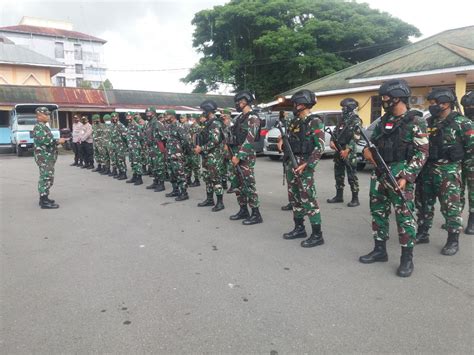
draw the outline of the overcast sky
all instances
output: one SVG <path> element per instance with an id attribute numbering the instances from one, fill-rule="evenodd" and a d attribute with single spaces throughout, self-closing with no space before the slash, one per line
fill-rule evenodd
<path id="1" fill-rule="evenodd" d="M 106 64 L 109 69 L 107 76 L 113 84 L 115 88 L 175 92 L 190 92 L 194 88 L 179 81 L 183 78 L 198 60 L 199 56 L 192 47 L 192 39 L 193 27 L 190 22 L 196 12 L 226 3 L 226 0 L 183 0 L 165 1 L 159 0 L 139 1 L 77 1 L 1 0 L 0 15 L 0 26 L 17 25 L 23 16 L 31 16 L 73 22 L 74 30 L 106 39 L 105 56 Z M 448 9 L 435 2 L 418 0 L 399 0 L 395 1 L 379 0 L 357 1 L 369 3 L 372 7 L 389 13 L 419 28 L 424 38 L 448 29 L 474 25 L 471 1 L 451 0 L 448 3 L 452 10 Z M 128 69 L 152 69 L 161 71 L 145 72 L 129 72 Z M 228 92 L 232 89 L 223 87 L 223 92 Z"/>

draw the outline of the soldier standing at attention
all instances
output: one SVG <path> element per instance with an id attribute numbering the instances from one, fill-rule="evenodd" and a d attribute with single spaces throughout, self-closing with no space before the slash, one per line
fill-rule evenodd
<path id="1" fill-rule="evenodd" d="M 39 174 L 38 191 L 40 196 L 39 200 L 39 204 L 42 209 L 54 209 L 59 208 L 59 205 L 54 202 L 56 201 L 49 199 L 49 191 L 53 184 L 54 180 L 54 168 L 57 158 L 58 153 L 57 148 L 57 144 L 64 144 L 65 139 L 61 138 L 57 141 L 55 140 L 47 123 L 50 121 L 50 112 L 47 107 L 39 107 L 35 110 L 36 114 L 37 123 L 34 127 L 31 133 L 34 143 L 34 159 L 39 168 Z"/>
<path id="2" fill-rule="evenodd" d="M 253 94 L 245 90 L 238 93 L 234 96 L 234 100 L 237 111 L 242 113 L 237 118 L 232 130 L 233 142 L 235 143 L 231 146 L 232 160 L 233 167 L 239 168 L 242 173 L 239 177 L 239 185 L 236 191 L 236 194 L 240 209 L 235 215 L 230 216 L 230 220 L 237 220 L 244 219 L 242 223 L 245 225 L 251 225 L 264 222 L 259 210 L 260 203 L 256 189 L 256 184 L 254 170 L 256 159 L 256 153 L 254 144 L 260 137 L 260 119 L 257 113 L 253 111 L 251 105 L 254 100 Z M 251 207 L 252 213 L 250 216 L 247 206 L 247 204 Z"/>
<path id="3" fill-rule="evenodd" d="M 348 181 L 352 192 L 352 200 L 346 205 L 349 207 L 355 207 L 360 205 L 358 197 L 359 187 L 358 179 L 356 173 L 357 161 L 356 152 L 357 142 L 360 138 L 356 133 L 356 125 L 361 126 L 362 122 L 356 111 L 359 105 L 355 99 L 351 98 L 346 98 L 339 103 L 342 108 L 342 121 L 338 123 L 333 133 L 336 138 L 338 143 L 342 149 L 341 153 L 336 152 L 334 159 L 334 170 L 336 185 L 336 196 L 327 200 L 327 203 L 339 203 L 343 202 L 343 196 L 345 173 L 347 172 Z M 337 150 L 332 136 L 330 145 L 333 150 Z"/>
<path id="4" fill-rule="evenodd" d="M 197 154 L 193 154 L 191 157 L 191 171 L 194 176 L 194 181 L 188 185 L 190 187 L 196 187 L 200 186 L 201 164 L 201 155 Z M 200 126 L 198 121 L 200 116 L 197 114 L 193 114 L 189 132 L 190 133 L 192 142 L 195 142 L 197 134 L 199 134 Z"/>
<path id="5" fill-rule="evenodd" d="M 360 263 L 387 262 L 388 258 L 386 250 L 386 242 L 389 237 L 389 216 L 392 203 L 394 206 L 401 250 L 400 264 L 397 270 L 397 275 L 401 277 L 409 277 L 412 273 L 414 268 L 413 259 L 413 250 L 416 235 L 415 222 L 410 211 L 413 211 L 414 182 L 426 161 L 429 147 L 425 123 L 418 111 L 410 111 L 408 105 L 411 90 L 404 80 L 395 79 L 384 82 L 379 89 L 379 93 L 385 113 L 375 128 L 371 140 L 378 149 L 382 157 L 397 180 L 400 189 L 405 195 L 408 207 L 387 181 L 385 175 L 380 173 L 375 169 L 372 174 L 370 188 L 370 208 L 372 216 L 372 226 L 375 246 L 372 252 L 359 258 Z M 363 152 L 365 158 L 375 164 L 370 150 L 366 147 Z"/>
<path id="6" fill-rule="evenodd" d="M 119 114 L 115 112 L 111 114 L 110 138 L 111 148 L 111 162 L 112 166 L 117 167 L 118 173 L 117 180 L 126 180 L 127 178 L 126 172 L 127 172 L 126 158 L 127 146 L 126 139 L 127 133 L 127 129 L 119 120 Z"/>
<path id="7" fill-rule="evenodd" d="M 186 177 L 184 168 L 185 162 L 185 154 L 191 149 L 189 143 L 190 138 L 187 135 L 185 130 L 178 124 L 175 110 L 168 110 L 165 112 L 168 125 L 168 131 L 166 144 L 170 173 L 170 178 L 173 188 L 171 192 L 165 195 L 167 197 L 175 197 L 175 201 L 181 201 L 189 199 L 187 188 Z"/>
<path id="8" fill-rule="evenodd" d="M 142 142 L 142 131 L 141 127 L 138 122 L 139 118 L 130 111 L 127 115 L 128 126 L 127 127 L 127 139 L 129 154 L 129 158 L 133 174 L 131 178 L 125 182 L 128 183 L 132 183 L 135 185 L 139 185 L 143 184 L 142 176 L 143 174 L 141 140 Z"/>
<path id="9" fill-rule="evenodd" d="M 321 228 L 321 218 L 314 179 L 314 170 L 324 151 L 324 124 L 319 116 L 311 113 L 311 109 L 316 103 L 315 94 L 309 90 L 300 90 L 291 97 L 294 117 L 289 123 L 287 132 L 289 144 L 298 164 L 297 168 L 292 167 L 290 158 L 285 160 L 290 202 L 293 207 L 293 215 L 295 226 L 293 230 L 282 235 L 284 239 L 304 238 L 307 236 L 304 225 L 304 216 L 308 215 L 312 230 L 310 237 L 301 242 L 301 246 L 308 248 L 324 244 Z M 282 140 L 280 136 L 279 147 L 282 151 Z"/>
<path id="10" fill-rule="evenodd" d="M 464 207 L 465 201 L 464 192 L 467 184 L 468 196 L 469 217 L 465 233 L 469 235 L 474 235 L 474 161 L 471 154 L 471 157 L 465 156 L 465 159 L 463 163 L 463 186 L 461 196 L 462 202 Z M 465 116 L 471 120 L 471 126 L 474 125 L 474 92 L 471 91 L 464 95 L 461 100 L 461 104 L 463 107 Z M 471 130 L 470 135 L 474 134 Z"/>
<path id="11" fill-rule="evenodd" d="M 112 129 L 111 120 L 111 116 L 108 114 L 104 114 L 101 120 L 103 139 L 102 138 L 103 147 L 102 145 L 103 162 L 102 171 L 99 171 L 101 175 L 107 175 L 109 176 L 118 177 L 118 174 L 116 166 L 112 164 L 111 153 L 111 127 Z M 111 171 L 111 167 L 113 168 Z"/>
<path id="12" fill-rule="evenodd" d="M 92 117 L 93 124 L 92 129 L 93 145 L 94 157 L 97 163 L 97 167 L 90 171 L 95 172 L 99 172 L 102 170 L 103 162 L 103 128 L 100 122 L 100 115 L 95 113 Z"/>
<path id="13" fill-rule="evenodd" d="M 194 149 L 195 154 L 203 154 L 203 165 L 206 165 L 204 178 L 206 186 L 207 199 L 197 205 L 200 207 L 213 206 L 212 211 L 216 212 L 224 209 L 223 198 L 222 176 L 223 154 L 224 146 L 223 125 L 221 120 L 215 117 L 215 113 L 217 109 L 217 104 L 211 100 L 207 100 L 201 103 L 200 107 L 207 119 L 206 124 L 200 135 L 199 144 Z M 214 205 L 214 201 L 213 196 L 215 192 L 218 202 Z"/>
<path id="14" fill-rule="evenodd" d="M 459 235 L 462 230 L 462 204 L 461 200 L 462 168 L 463 164 L 472 168 L 474 148 L 474 134 L 471 121 L 453 110 L 457 99 L 450 88 L 433 88 L 427 98 L 430 104 L 429 111 L 431 115 L 427 120 L 429 136 L 429 155 L 428 160 L 421 173 L 421 182 L 423 186 L 421 191 L 422 211 L 419 215 L 417 237 L 416 242 L 420 244 L 429 242 L 429 230 L 432 226 L 436 199 L 439 199 L 441 212 L 445 220 L 445 228 L 448 233 L 447 241 L 440 254 L 452 256 L 459 250 Z"/>

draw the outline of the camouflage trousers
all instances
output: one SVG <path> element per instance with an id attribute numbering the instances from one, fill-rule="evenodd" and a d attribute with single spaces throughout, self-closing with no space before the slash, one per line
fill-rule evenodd
<path id="1" fill-rule="evenodd" d="M 223 194 L 222 179 L 222 172 L 223 158 L 221 154 L 217 153 L 218 154 L 208 154 L 202 157 L 203 172 L 202 173 L 203 179 L 206 185 L 206 192 L 210 194 L 210 193 L 214 193 L 218 196 Z"/>
<path id="2" fill-rule="evenodd" d="M 201 155 L 191 154 L 186 156 L 186 175 L 188 179 L 191 179 L 194 175 L 194 179 L 198 180 L 200 179 L 201 171 L 200 173 L 201 165 Z"/>
<path id="3" fill-rule="evenodd" d="M 413 248 L 415 243 L 416 231 L 415 221 L 399 196 L 381 177 L 378 177 L 374 171 L 371 176 L 370 191 L 370 209 L 372 217 L 372 225 L 373 235 L 375 240 L 383 241 L 389 239 L 389 218 L 391 211 L 391 205 L 393 204 L 395 212 L 400 246 Z M 407 182 L 405 190 L 405 197 L 409 208 L 413 211 L 414 205 L 414 184 Z"/>
<path id="4" fill-rule="evenodd" d="M 185 156 L 179 152 L 178 154 L 174 154 L 170 157 L 168 161 L 168 165 L 170 176 L 170 182 L 177 185 L 178 189 L 183 190 L 187 189 L 187 185 L 185 171 Z"/>
<path id="5" fill-rule="evenodd" d="M 464 211 L 465 202 L 466 198 L 465 197 L 465 191 L 467 186 L 468 205 L 469 213 L 474 213 L 474 167 L 463 167 L 462 172 L 462 177 L 461 198 L 462 208 Z"/>
<path id="6" fill-rule="evenodd" d="M 157 147 L 151 147 L 149 150 L 149 164 L 150 164 L 153 175 L 153 177 L 161 181 L 164 181 L 166 176 L 165 154 Z"/>
<path id="7" fill-rule="evenodd" d="M 46 154 L 35 154 L 35 161 L 39 168 L 39 172 L 38 191 L 40 196 L 49 196 L 49 191 L 52 186 L 54 182 L 54 173 L 55 169 L 54 169 L 57 157 L 57 152 L 52 155 Z"/>
<path id="8" fill-rule="evenodd" d="M 142 149 L 141 149 L 137 147 L 129 147 L 129 159 L 131 167 L 133 173 L 139 175 L 143 175 L 143 156 Z"/>
<path id="9" fill-rule="evenodd" d="M 231 163 L 227 157 L 226 153 L 223 159 L 222 169 L 221 172 L 222 182 L 227 182 L 227 181 L 229 178 L 229 164 L 231 164 Z"/>
<path id="10" fill-rule="evenodd" d="M 256 156 L 248 156 L 248 160 L 241 160 L 239 164 L 243 177 L 238 173 L 236 168 L 234 168 L 237 177 L 237 181 L 236 192 L 237 200 L 240 206 L 248 205 L 252 208 L 258 208 L 260 205 L 258 194 L 256 188 L 256 183 L 254 171 L 255 164 L 256 160 Z"/>
<path id="11" fill-rule="evenodd" d="M 230 156 L 229 158 L 225 160 L 225 164 L 227 165 L 227 179 L 230 183 L 230 187 L 234 189 L 237 189 L 239 185 L 239 177 L 235 168 L 232 163 Z"/>
<path id="12" fill-rule="evenodd" d="M 148 144 L 143 144 L 141 149 L 142 155 L 141 162 L 142 160 L 142 165 L 147 165 L 151 164 L 150 157 L 150 152 L 151 150 Z M 144 173 L 146 173 L 145 171 Z"/>
<path id="13" fill-rule="evenodd" d="M 109 144 L 105 144 L 104 143 L 102 155 L 103 153 L 103 159 L 102 163 L 108 170 L 111 166 L 111 149 Z M 113 168 L 113 165 L 112 166 Z"/>
<path id="14" fill-rule="evenodd" d="M 336 185 L 336 189 L 340 190 L 344 189 L 345 183 L 344 184 L 346 171 L 347 173 L 348 181 L 352 192 L 359 192 L 359 185 L 357 176 L 356 171 L 356 164 L 353 164 L 353 159 L 348 160 L 352 167 L 352 172 L 346 164 L 343 159 L 339 156 L 337 152 L 334 158 L 334 172 Z"/>
<path id="15" fill-rule="evenodd" d="M 102 158 L 101 147 L 101 143 L 97 141 L 94 141 L 93 143 L 94 157 L 97 164 L 102 164 Z"/>
<path id="16" fill-rule="evenodd" d="M 293 207 L 293 214 L 294 218 L 303 219 L 305 215 L 307 215 L 311 224 L 321 224 L 321 217 L 319 205 L 317 199 L 317 195 L 314 177 L 314 169 L 306 167 L 302 174 L 295 174 L 289 161 L 285 162 L 285 167 L 288 190 L 288 198 Z M 299 165 L 306 162 L 300 157 L 296 157 Z M 298 180 L 298 176 L 301 182 L 301 186 Z"/>
<path id="17" fill-rule="evenodd" d="M 119 172 L 121 172 L 126 173 L 127 169 L 126 160 L 126 149 L 125 145 L 112 145 L 111 150 L 111 163 L 112 167 L 116 167 Z"/>
<path id="18" fill-rule="evenodd" d="M 462 231 L 462 219 L 461 186 L 462 182 L 461 173 L 461 168 L 459 163 L 438 164 L 427 163 L 420 174 L 419 178 L 422 185 L 418 193 L 417 199 L 421 201 L 416 203 L 419 209 L 418 216 L 418 225 L 428 230 L 432 227 L 434 214 L 434 207 L 437 198 L 439 200 L 441 213 L 445 219 L 445 229 L 449 232 L 458 233 Z"/>

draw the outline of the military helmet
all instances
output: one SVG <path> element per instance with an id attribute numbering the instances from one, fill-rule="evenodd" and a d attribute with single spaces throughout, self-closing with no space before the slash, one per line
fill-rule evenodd
<path id="1" fill-rule="evenodd" d="M 340 106 L 343 107 L 347 107 L 351 109 L 352 110 L 356 109 L 359 105 L 359 104 L 355 99 L 351 98 L 345 98 L 340 102 Z"/>
<path id="2" fill-rule="evenodd" d="M 111 115 L 107 114 L 105 114 L 104 116 L 103 114 L 103 119 L 104 121 L 108 121 L 111 120 Z"/>
<path id="3" fill-rule="evenodd" d="M 243 99 L 245 99 L 246 100 L 248 104 L 250 104 L 254 101 L 254 97 L 252 93 L 251 92 L 247 90 L 243 90 L 234 95 L 234 102 L 238 102 Z"/>
<path id="4" fill-rule="evenodd" d="M 148 107 L 145 112 L 145 113 L 150 112 L 156 113 L 156 108 L 154 106 L 150 106 L 152 107 Z"/>
<path id="5" fill-rule="evenodd" d="M 92 116 L 92 120 L 95 121 L 96 121 L 100 120 L 100 115 L 99 114 L 95 114 Z"/>
<path id="6" fill-rule="evenodd" d="M 305 89 L 299 91 L 294 94 L 293 95 L 290 100 L 295 104 L 297 105 L 302 104 L 308 106 L 312 106 L 316 104 L 317 100 L 315 95 L 312 91 Z"/>
<path id="7" fill-rule="evenodd" d="M 205 100 L 200 104 L 200 108 L 205 112 L 207 113 L 216 111 L 218 107 L 215 101 L 211 100 Z"/>
<path id="8" fill-rule="evenodd" d="M 463 107 L 474 106 L 474 93 L 473 91 L 469 91 L 462 97 L 461 101 L 461 105 L 465 106 Z"/>
<path id="9" fill-rule="evenodd" d="M 176 111 L 171 109 L 167 110 L 165 112 L 166 115 L 171 115 L 176 116 Z"/>
<path id="10" fill-rule="evenodd" d="M 440 87 L 436 87 L 431 90 L 427 97 L 428 100 L 433 100 L 437 102 L 438 104 L 441 103 L 453 103 L 456 101 L 456 97 L 454 93 L 451 89 L 447 88 Z"/>
<path id="11" fill-rule="evenodd" d="M 228 109 L 223 109 L 222 112 L 222 114 L 229 115 L 231 115 L 231 111 Z"/>
<path id="12" fill-rule="evenodd" d="M 393 98 L 397 98 L 410 97 L 411 95 L 411 90 L 406 81 L 402 79 L 395 79 L 389 80 L 384 82 L 379 88 L 379 96 L 388 96 Z"/>
<path id="13" fill-rule="evenodd" d="M 117 112 L 113 112 L 111 115 L 111 117 L 119 117 L 119 113 Z"/>

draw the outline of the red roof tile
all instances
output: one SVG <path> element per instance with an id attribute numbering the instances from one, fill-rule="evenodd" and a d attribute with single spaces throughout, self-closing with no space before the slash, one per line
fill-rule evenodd
<path id="1" fill-rule="evenodd" d="M 0 31 L 19 33 L 29 33 L 42 35 L 46 36 L 57 37 L 71 38 L 97 42 L 106 43 L 106 41 L 97 37 L 96 37 L 79 32 L 60 29 L 44 27 L 25 25 L 18 25 L 12 26 L 0 27 Z"/>

